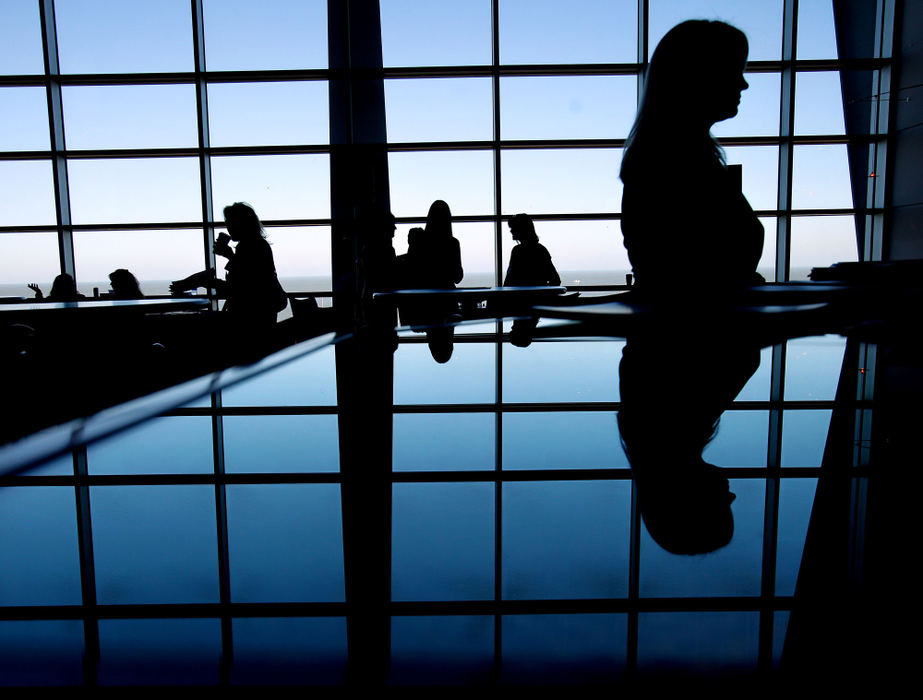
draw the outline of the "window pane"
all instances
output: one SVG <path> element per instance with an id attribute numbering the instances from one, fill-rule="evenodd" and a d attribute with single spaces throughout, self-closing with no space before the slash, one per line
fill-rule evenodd
<path id="1" fill-rule="evenodd" d="M 623 149 L 567 149 L 511 150 L 502 152 L 502 174 L 503 214 L 512 214 L 523 212 L 531 214 L 556 213 L 615 212 L 620 211 L 622 184 L 618 176 Z"/>
<path id="2" fill-rule="evenodd" d="M 76 232 L 74 236 L 75 263 L 79 290 L 90 297 L 94 287 L 105 293 L 109 288 L 108 274 L 119 268 L 129 269 L 139 281 L 143 293 L 147 295 L 169 294 L 169 285 L 172 280 L 181 279 L 205 267 L 201 230 L 122 231 Z"/>
<path id="3" fill-rule="evenodd" d="M 833 71 L 807 73 L 803 72 L 797 73 L 795 95 L 795 121 L 794 125 L 796 134 L 823 134 L 838 135 L 845 134 L 843 100 L 839 72 Z"/>
<path id="4" fill-rule="evenodd" d="M 611 412 L 580 412 L 507 413 L 503 415 L 503 468 L 512 470 L 521 469 L 582 469 L 628 468 L 628 462 L 620 443 L 615 414 Z M 574 441 L 574 435 L 580 435 L 580 441 Z"/>
<path id="5" fill-rule="evenodd" d="M 257 4 L 249 0 L 205 0 L 204 5 L 206 60 L 208 70 L 249 70 L 326 68 L 328 64 L 327 35 L 327 2 L 323 0 L 303 0 L 296 2 L 285 0 L 264 0 Z"/>
<path id="6" fill-rule="evenodd" d="M 330 191 L 329 156 L 322 154 L 301 154 L 294 155 L 212 157 L 213 200 L 215 216 L 220 218 L 223 207 L 239 200 L 252 205 L 261 220 L 284 219 L 330 219 Z"/>
<path id="7" fill-rule="evenodd" d="M 452 141 L 489 140 L 493 138 L 492 88 L 490 78 L 467 78 L 459 79 L 440 78 L 436 79 L 397 79 L 385 81 L 386 114 L 388 142 Z"/>
<path id="8" fill-rule="evenodd" d="M 786 410 L 783 414 L 783 426 L 781 456 L 781 467 L 821 467 L 832 414 L 832 410 L 822 409 L 820 410 Z"/>
<path id="9" fill-rule="evenodd" d="M 772 347 L 765 347 L 760 350 L 760 363 L 758 368 L 738 394 L 734 399 L 736 401 L 768 401 L 770 396 L 770 383 L 772 352 Z"/>
<path id="10" fill-rule="evenodd" d="M 624 342 L 545 341 L 532 343 L 525 352 L 507 344 L 503 346 L 503 398 L 505 402 L 517 403 L 546 402 L 586 402 L 619 401 L 618 367 Z"/>
<path id="11" fill-rule="evenodd" d="M 724 411 L 721 416 L 717 434 L 704 450 L 703 457 L 707 462 L 723 467 L 766 467 L 769 415 L 767 411 L 745 410 Z"/>
<path id="12" fill-rule="evenodd" d="M 395 414 L 393 421 L 393 471 L 420 471 L 470 469 L 493 469 L 496 461 L 496 418 L 494 412 L 486 413 L 447 413 Z"/>
<path id="13" fill-rule="evenodd" d="M 68 163 L 70 195 L 73 222 L 77 224 L 145 222 L 180 222 L 201 220 L 202 212 L 200 197 L 199 165 L 196 158 L 162 158 L 132 159 L 72 160 Z"/>
<path id="14" fill-rule="evenodd" d="M 503 538 L 502 595 L 504 599 L 608 598 L 628 597 L 630 506 L 631 482 L 624 481 L 607 481 L 508 483 L 503 486 Z"/>
<path id="15" fill-rule="evenodd" d="M 792 205 L 795 209 L 834 208 L 849 208 L 853 207 L 847 151 L 847 145 L 803 145 L 794 147 L 793 158 L 793 172 Z"/>
<path id="16" fill-rule="evenodd" d="M 331 235 L 329 226 L 313 226 L 309 227 L 266 227 L 266 237 L 272 247 L 274 261 L 278 276 L 284 289 L 289 292 L 331 291 L 332 287 L 331 260 Z"/>
<path id="17" fill-rule="evenodd" d="M 760 619 L 759 612 L 708 612 L 693 612 L 640 613 L 638 623 L 638 669 L 643 674 L 668 673 L 706 676 L 717 671 L 738 673 L 755 671 L 757 667 Z"/>
<path id="18" fill-rule="evenodd" d="M 637 80 L 634 76 L 567 76 L 563 77 L 518 77 L 502 78 L 500 87 L 501 103 L 501 131 L 503 139 L 583 139 L 626 138 L 634 120 L 636 108 Z"/>
<path id="19" fill-rule="evenodd" d="M 394 355 L 394 404 L 407 404 L 481 403 L 494 401 L 496 396 L 495 361 L 496 356 L 495 345 L 488 343 L 455 343 L 451 360 L 443 365 L 434 361 L 426 343 L 402 343 Z"/>
<path id="20" fill-rule="evenodd" d="M 396 616 L 392 618 L 390 650 L 391 654 L 388 683 L 396 685 L 428 685 L 437 686 L 471 684 L 483 685 L 489 683 L 494 660 L 494 617 L 486 615 L 455 615 L 451 616 Z"/>
<path id="21" fill-rule="evenodd" d="M 563 4 L 554 0 L 503 0 L 499 6 L 500 58 L 503 64 L 564 63 L 629 63 L 638 61 L 636 45 L 637 4 L 628 2 L 608 2 L 597 0 L 572 0 Z"/>
<path id="22" fill-rule="evenodd" d="M 854 216 L 820 216 L 816 217 L 792 217 L 790 256 L 790 280 L 806 280 L 812 267 L 825 267 L 841 261 L 854 262 L 858 260 L 858 248 Z"/>
<path id="23" fill-rule="evenodd" d="M 395 217 L 425 217 L 433 200 L 442 199 L 448 203 L 453 215 L 488 215 L 494 213 L 493 192 L 493 154 L 489 151 L 455 151 L 451 152 L 410 152 L 388 153 L 391 207 Z"/>
<path id="24" fill-rule="evenodd" d="M 0 151 L 45 150 L 49 149 L 49 129 L 46 90 L 41 87 L 0 87 Z"/>
<path id="25" fill-rule="evenodd" d="M 816 491 L 817 479 L 780 479 L 777 556 L 775 595 L 784 596 L 794 595 Z"/>
<path id="26" fill-rule="evenodd" d="M 110 0 L 56 0 L 55 7 L 58 49 L 61 69 L 65 73 L 111 73 L 187 71 L 193 68 L 192 19 L 189 3 L 184 0 L 162 0 L 156 3 L 117 2 Z"/>
<path id="27" fill-rule="evenodd" d="M 764 228 L 764 241 L 762 254 L 756 271 L 763 276 L 767 282 L 775 282 L 777 231 L 777 219 L 773 217 L 761 217 L 760 220 Z"/>
<path id="28" fill-rule="evenodd" d="M 83 620 L 0 620 L 0 686 L 39 686 L 78 685 L 83 682 L 84 632 Z"/>
<path id="29" fill-rule="evenodd" d="M 749 85 L 742 95 L 738 113 L 735 117 L 714 124 L 711 130 L 716 138 L 742 136 L 770 136 L 778 134 L 780 126 L 780 73 L 746 73 L 745 78 Z"/>
<path id="30" fill-rule="evenodd" d="M 785 382 L 784 398 L 791 401 L 834 400 L 840 376 L 845 351 L 846 341 L 843 337 L 833 335 L 789 340 L 786 349 Z"/>
<path id="31" fill-rule="evenodd" d="M 299 81 L 294 82 L 236 83 L 213 83 L 208 86 L 208 102 L 211 146 L 219 146 L 310 144 L 329 144 L 329 129 L 328 86 L 326 81 Z"/>
<path id="32" fill-rule="evenodd" d="M 225 468 L 228 473 L 281 472 L 310 473 L 339 471 L 339 452 L 337 415 L 254 415 L 250 416 L 224 416 L 223 423 Z"/>
<path id="33" fill-rule="evenodd" d="M 228 531 L 231 593 L 233 602 L 262 602 L 345 601 L 340 489 L 336 484 L 257 484 L 253 485 L 229 485 L 227 489 Z"/>
<path id="34" fill-rule="evenodd" d="M 778 146 L 744 146 L 725 148 L 726 160 L 727 164 L 742 164 L 743 192 L 754 210 L 772 210 L 776 208 L 778 199 Z"/>
<path id="35" fill-rule="evenodd" d="M 494 485 L 481 483 L 413 483 L 409 484 L 394 484 L 392 500 L 392 599 L 396 601 L 407 600 L 480 600 L 493 598 L 494 584 Z"/>
<path id="36" fill-rule="evenodd" d="M 489 64 L 491 60 L 491 0 L 466 0 L 462 2 L 421 3 L 416 0 L 381 0 L 380 5 L 383 64 L 387 66 L 429 66 Z"/>
<path id="37" fill-rule="evenodd" d="M 214 473 L 211 419 L 203 416 L 157 417 L 133 429 L 87 447 L 87 466 L 89 474 L 149 474 Z"/>
<path id="38" fill-rule="evenodd" d="M 44 66 L 39 9 L 41 5 L 33 0 L 5 0 L 3 21 L 0 25 L 0 74 L 43 74 Z"/>
<path id="39" fill-rule="evenodd" d="M 494 224 L 489 222 L 457 222 L 452 225 L 453 236 L 459 241 L 464 275 L 458 286 L 463 287 L 481 286 L 486 287 L 496 286 Z M 409 228 L 422 225 L 421 223 L 399 224 L 392 242 L 397 255 L 406 254 L 408 247 Z"/>
<path id="40" fill-rule="evenodd" d="M 29 283 L 38 283 L 45 293 L 50 292 L 52 281 L 60 272 L 58 253 L 57 233 L 2 233 L 0 239 L 0 296 L 32 296 L 32 292 L 25 287 Z"/>
<path id="41" fill-rule="evenodd" d="M 777 60 L 781 58 L 782 42 L 783 0 L 762 0 L 758 2 L 740 2 L 736 0 L 650 0 L 650 22 L 649 39 L 652 52 L 663 36 L 670 28 L 688 19 L 717 19 L 727 22 L 740 29 L 746 34 L 749 42 L 749 60 Z"/>
<path id="42" fill-rule="evenodd" d="M 826 59 L 838 57 L 833 8 L 833 0 L 798 0 L 797 52 L 796 57 L 800 59 Z"/>
<path id="43" fill-rule="evenodd" d="M 625 284 L 625 275 L 632 270 L 623 243 L 620 225 L 617 220 L 600 220 L 596 221 L 537 221 L 535 227 L 541 242 L 549 252 L 563 284 L 569 287 L 578 287 L 582 285 Z M 508 265 L 511 246 L 504 240 L 504 265 Z"/>
<path id="44" fill-rule="evenodd" d="M 27 225 L 44 225 L 56 223 L 53 175 L 50 161 L 0 161 L 0 183 L 3 183 L 4 195 L 0 200 L 0 219 L 5 226 Z"/>
<path id="45" fill-rule="evenodd" d="M 327 406 L 336 404 L 335 360 L 334 347 L 328 346 L 317 351 L 223 391 L 224 406 Z"/>
<path id="46" fill-rule="evenodd" d="M 196 104 L 194 85 L 136 85 L 132 86 L 92 86 L 64 87 L 62 91 L 65 120 L 67 148 L 76 149 L 181 147 L 197 145 Z"/>

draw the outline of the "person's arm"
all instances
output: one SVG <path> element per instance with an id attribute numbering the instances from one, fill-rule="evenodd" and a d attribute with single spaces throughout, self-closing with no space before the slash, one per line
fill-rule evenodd
<path id="1" fill-rule="evenodd" d="M 30 283 L 27 285 L 29 289 L 33 291 L 36 299 L 43 299 L 44 296 L 42 291 L 39 286 L 35 283 Z"/>
<path id="2" fill-rule="evenodd" d="M 170 285 L 171 294 L 178 295 L 186 291 L 200 287 L 211 288 L 218 288 L 218 281 L 223 285 L 223 281 L 217 280 L 214 267 L 198 272 L 180 280 L 173 281 Z"/>
<path id="3" fill-rule="evenodd" d="M 551 286 L 558 286 L 562 283 L 560 277 L 554 265 L 549 252 L 543 247 L 546 264 L 546 275 L 547 283 Z"/>

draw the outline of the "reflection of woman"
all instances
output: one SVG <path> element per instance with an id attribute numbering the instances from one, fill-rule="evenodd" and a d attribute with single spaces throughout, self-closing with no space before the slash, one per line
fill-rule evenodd
<path id="1" fill-rule="evenodd" d="M 710 133 L 712 124 L 736 115 L 742 90 L 748 87 L 743 75 L 748 53 L 746 35 L 730 25 L 718 21 L 692 20 L 677 25 L 664 36 L 652 57 L 639 110 L 628 139 L 620 173 L 624 184 L 621 228 L 639 290 L 650 293 L 677 292 L 694 279 L 696 286 L 729 289 L 763 281 L 755 271 L 762 252 L 763 228 L 725 164 L 723 152 Z"/>
<path id="2" fill-rule="evenodd" d="M 560 284 L 560 278 L 546 248 L 540 244 L 531 217 L 526 214 L 517 214 L 509 220 L 511 234 L 516 243 L 511 252 L 509 266 L 503 284 L 505 286 L 556 286 Z"/>

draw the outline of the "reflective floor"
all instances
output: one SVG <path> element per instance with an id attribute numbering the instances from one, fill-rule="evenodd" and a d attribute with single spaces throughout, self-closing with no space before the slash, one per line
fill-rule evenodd
<path id="1" fill-rule="evenodd" d="M 862 565 L 865 486 L 871 467 L 861 402 L 869 346 L 838 335 L 812 335 L 766 344 L 689 337 L 607 338 L 548 321 L 511 344 L 509 321 L 460 326 L 451 341 L 402 330 L 396 352 L 390 342 L 334 345 L 0 484 L 0 682 L 7 685 L 82 684 L 340 684 L 363 673 L 366 682 L 395 684 L 544 683 L 614 683 L 653 676 L 760 677 L 782 670 L 810 635 L 791 640 L 802 593 L 808 590 L 808 537 L 824 537 L 825 514 L 815 498 L 827 474 L 846 474 L 844 541 L 851 542 L 842 573 Z"/>

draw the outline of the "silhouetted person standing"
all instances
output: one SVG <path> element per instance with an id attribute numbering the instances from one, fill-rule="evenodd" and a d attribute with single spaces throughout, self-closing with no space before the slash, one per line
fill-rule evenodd
<path id="1" fill-rule="evenodd" d="M 556 286 L 560 284 L 560 278 L 546 248 L 540 244 L 531 217 L 526 214 L 517 214 L 509 220 L 511 235 L 517 243 L 513 248 L 510 255 L 510 261 L 503 285 L 508 286 Z"/>
<path id="2" fill-rule="evenodd" d="M 652 57 L 637 117 L 627 140 L 620 176 L 624 183 L 621 228 L 639 292 L 660 297 L 696 289 L 728 291 L 764 281 L 756 272 L 763 245 L 763 228 L 724 162 L 724 153 L 709 131 L 714 123 L 736 116 L 742 91 L 748 87 L 743 75 L 748 55 L 748 41 L 741 31 L 720 21 L 690 20 L 673 27 L 662 39 Z"/>

